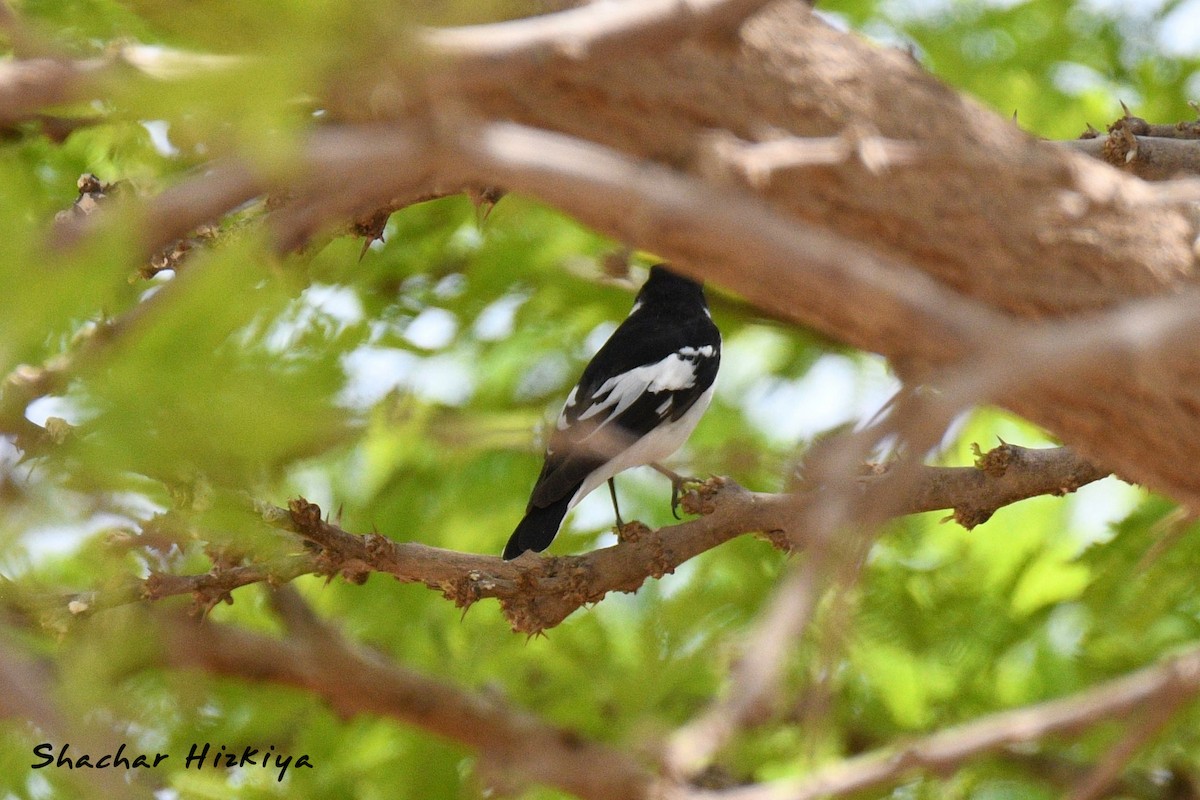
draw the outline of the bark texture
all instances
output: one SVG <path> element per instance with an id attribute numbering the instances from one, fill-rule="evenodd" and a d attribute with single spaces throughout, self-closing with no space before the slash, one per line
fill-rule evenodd
<path id="1" fill-rule="evenodd" d="M 979 305 L 1033 325 L 1119 306 L 1135 298 L 1180 291 L 1196 281 L 1195 220 L 1184 205 L 1152 202 L 1153 186 L 1076 151 L 1034 139 L 1012 123 L 951 90 L 907 56 L 830 28 L 803 3 L 779 1 L 746 22 L 737 38 L 668 42 L 603 59 L 554 57 L 517 80 L 460 85 L 457 99 L 477 115 L 558 131 L 759 195 L 784 215 L 868 244 L 886 257 L 911 265 Z M 1017 387 L 992 399 L 1037 422 L 1124 477 L 1200 504 L 1200 476 L 1189 465 L 1200 452 L 1200 372 L 1191 342 L 1178 342 L 1149 375 L 1136 357 L 1098 364 L 1085 385 Z M 917 156 L 877 170 L 859 159 L 771 172 L 749 181 L 716 144 L 735 138 L 745 142 L 860 134 L 915 143 Z M 834 323 L 812 311 L 786 279 L 769 288 L 777 301 L 830 336 L 891 357 L 903 375 L 909 362 L 936 366 L 958 355 L 954 342 L 933 343 L 899 329 L 881 337 L 879 327 Z M 656 231 L 633 243 L 685 260 L 723 286 L 750 295 L 753 289 L 701 249 L 670 241 L 670 231 Z M 619 221 L 598 215 L 583 221 L 628 239 Z M 867 317 L 878 310 L 864 303 L 854 313 Z"/>

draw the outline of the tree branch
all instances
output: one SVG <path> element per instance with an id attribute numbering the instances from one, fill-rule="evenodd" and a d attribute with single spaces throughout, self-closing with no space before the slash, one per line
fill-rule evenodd
<path id="1" fill-rule="evenodd" d="M 767 4 L 768 0 L 627 0 L 623 2 L 594 3 L 546 15 L 499 23 L 420 31 L 418 37 L 432 60 L 429 78 L 435 88 L 442 91 L 467 84 L 475 86 L 504 84 L 520 78 L 523 73 L 544 69 L 548 62 L 561 59 L 574 61 L 608 59 L 639 48 L 675 46 L 682 40 L 733 31 L 747 18 Z"/>
<path id="2" fill-rule="evenodd" d="M 484 598 L 497 598 L 506 618 L 516 631 L 535 633 L 555 626 L 581 606 L 599 601 L 610 592 L 635 592 L 647 578 L 668 575 L 682 563 L 737 536 L 752 532 L 767 533 L 791 528 L 801 543 L 807 533 L 793 530 L 805 507 L 822 495 L 818 488 L 798 495 L 753 493 L 729 481 L 714 479 L 684 497 L 685 509 L 705 516 L 653 531 L 629 524 L 622 543 L 580 555 L 543 557 L 532 554 L 507 563 L 494 556 L 461 553 L 412 542 L 398 542 L 378 534 L 356 535 L 322 519 L 319 507 L 298 498 L 287 512 L 267 505 L 259 508 L 267 522 L 292 531 L 311 544 L 314 551 L 267 563 L 217 567 L 209 573 L 183 576 L 157 573 L 124 589 L 81 592 L 45 605 L 79 616 L 142 599 L 153 600 L 190 594 L 200 612 L 229 599 L 233 590 L 254 583 L 283 584 L 303 574 L 338 575 L 358 583 L 374 572 L 386 573 L 405 583 L 423 583 L 464 608 Z M 978 525 L 998 507 L 1040 494 L 1063 494 L 1104 476 L 1104 471 L 1086 464 L 1069 448 L 1032 450 L 1004 444 L 984 456 L 979 467 L 916 467 L 915 488 L 898 513 L 913 513 L 962 506 L 954 517 Z M 869 505 L 873 494 L 888 490 L 888 469 L 859 477 L 856 500 Z"/>
<path id="3" fill-rule="evenodd" d="M 895 782 L 913 771 L 946 772 L 974 757 L 1015 744 L 1034 741 L 1050 735 L 1072 733 L 1164 703 L 1176 708 L 1200 691 L 1200 647 L 1151 666 L 1068 697 L 985 717 L 959 726 L 945 729 L 901 747 L 872 752 L 828 765 L 804 777 L 783 780 L 721 792 L 695 792 L 689 800 L 808 800 L 845 796 Z"/>
<path id="4" fill-rule="evenodd" d="M 176 668 L 197 668 L 219 675 L 299 687 L 327 700 L 340 714 L 370 713 L 396 719 L 480 752 L 487 766 L 510 778 L 554 786 L 581 797 L 599 800 L 640 800 L 647 796 L 653 777 L 632 758 L 613 748 L 583 739 L 577 733 L 557 728 L 495 696 L 470 692 L 399 666 L 378 653 L 353 646 L 333 630 L 312 620 L 298 625 L 296 608 L 286 616 L 291 634 L 282 640 L 211 622 L 202 624 L 176 616 L 165 617 L 159 627 L 163 643 L 162 662 Z"/>
<path id="5" fill-rule="evenodd" d="M 1064 141 L 1057 143 L 1062 147 L 1091 156 L 1148 181 L 1162 181 L 1185 175 L 1200 175 L 1200 140 L 1189 138 L 1165 138 L 1153 136 L 1140 136 L 1123 129 L 1114 132 L 1107 136 Z"/>
<path id="6" fill-rule="evenodd" d="M 1001 507 L 1039 495 L 1065 495 L 1108 475 L 1109 471 L 1086 461 L 1069 448 L 1027 448 L 1004 444 L 982 454 L 976 445 L 977 460 L 974 467 L 924 467 L 909 498 L 909 508 L 928 511 L 953 508 L 953 520 L 969 530 L 989 520 L 993 513 Z"/>
<path id="7" fill-rule="evenodd" d="M 762 309 L 816 328 L 843 341 L 908 363 L 948 360 L 1003 339 L 1008 319 L 900 263 L 847 238 L 786 218 L 757 197 L 739 189 L 714 185 L 701 179 L 574 138 L 506 123 L 476 124 L 460 119 L 446 121 L 435 130 L 412 127 L 368 127 L 328 129 L 315 132 L 305 155 L 304 187 L 293 187 L 299 200 L 276 215 L 275 225 L 282 248 L 289 249 L 329 222 L 359 216 L 387 203 L 392 195 L 406 193 L 425 176 L 430 184 L 455 186 L 490 184 L 542 198 L 602 232 L 656 252 L 685 270 L 740 293 Z"/>
<path id="8" fill-rule="evenodd" d="M 95 78 L 109 66 L 103 60 L 75 61 L 44 57 L 0 63 L 0 126 L 7 126 L 28 118 L 41 109 L 78 100 L 90 90 L 95 88 Z"/>
<path id="9" fill-rule="evenodd" d="M 1165 180 L 1184 175 L 1200 175 L 1200 121 L 1180 122 L 1174 125 L 1152 124 L 1141 118 L 1132 115 L 1122 102 L 1124 114 L 1107 127 L 1108 135 L 1103 136 L 1089 125 L 1087 131 L 1076 140 L 1060 142 L 1063 146 L 1092 156 L 1143 179 L 1152 181 Z"/>

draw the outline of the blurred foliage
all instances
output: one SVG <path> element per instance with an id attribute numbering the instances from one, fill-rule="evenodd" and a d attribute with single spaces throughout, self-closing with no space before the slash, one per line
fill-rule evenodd
<path id="1" fill-rule="evenodd" d="M 337 240 L 316 252 L 280 259 L 254 234 L 230 236 L 179 271 L 141 280 L 122 229 L 47 263 L 43 224 L 71 202 L 83 171 L 151 193 L 182 180 L 213 154 L 237 147 L 282 164 L 297 132 L 312 124 L 313 101 L 387 48 L 399 50 L 411 22 L 475 21 L 519 14 L 520 4 L 265 3 L 80 0 L 25 0 L 16 7 L 65 48 L 86 57 L 129 42 L 254 57 L 236 67 L 178 83 L 145 78 L 115 89 L 110 103 L 83 110 L 103 118 L 56 144 L 30 130 L 0 141 L 0 283 L 8 310 L 0 330 L 0 375 L 63 357 L 77 360 L 70 382 L 27 407 L 34 422 L 60 416 L 76 426 L 66 442 L 27 460 L 0 439 L 0 573 L 6 581 L 6 639 L 59 668 L 55 703 L 66 719 L 111 730 L 134 751 L 174 753 L 176 768 L 194 742 L 307 754 L 316 767 L 287 773 L 159 770 L 138 777 L 166 798 L 479 797 L 471 753 L 385 719 L 343 718 L 299 691 L 138 667 L 149 643 L 136 606 L 75 621 L 45 616 L 31 597 L 117 585 L 153 570 L 206 571 L 208 544 L 259 557 L 296 547 L 244 512 L 246 494 L 280 504 L 299 493 L 338 513 L 345 528 L 474 552 L 498 552 L 520 514 L 540 463 L 540 433 L 589 357 L 628 308 L 644 259 L 627 282 L 603 277 L 617 246 L 523 197 L 505 197 L 482 225 L 466 198 L 446 198 L 399 212 L 360 262 L 360 242 Z M 777 715 L 734 743 L 719 767 L 736 780 L 766 779 L 999 709 L 1062 695 L 1137 667 L 1200 637 L 1199 528 L 1178 519 L 1170 504 L 1108 479 L 1067 499 L 1043 498 L 1009 507 L 971 533 L 930 514 L 897 521 L 873 549 L 860 583 L 828 598 L 791 664 L 792 690 Z M 374 576 L 363 586 L 305 578 L 295 583 L 323 617 L 408 666 L 471 688 L 491 690 L 583 734 L 636 749 L 695 714 L 715 692 L 787 560 L 760 541 L 744 537 L 696 559 L 632 596 L 612 596 L 538 639 L 512 635 L 491 602 L 462 614 L 434 592 Z M 1187 92 L 1200 90 L 1196 56 L 1170 55 L 1164 39 L 1198 4 L 848 0 L 821 4 L 824 13 L 890 46 L 909 47 L 933 72 L 1041 136 L 1065 137 L 1118 116 L 1118 98 L 1153 122 L 1191 118 Z M 727 473 L 752 489 L 777 490 L 807 441 L 836 426 L 869 417 L 895 385 L 879 361 L 775 324 L 715 289 L 709 293 L 727 348 L 717 400 L 677 463 L 693 473 Z M 979 761 L 947 780 L 915 778 L 894 791 L 896 797 L 1058 797 L 1057 774 L 1082 774 L 1121 734 L 1115 727 Z M 30 770 L 32 745 L 50 738 L 25 720 L 0 720 L 0 798 L 87 797 L 96 789 L 80 771 Z M 1194 708 L 1133 763 L 1128 796 L 1159 797 L 1167 779 L 1200 781 Z M 971 443 L 1048 444 L 1043 433 L 1002 413 L 982 409 L 961 422 L 939 458 L 969 464 Z M 608 499 L 601 491 L 580 506 L 552 552 L 582 551 L 611 541 Z M 627 513 L 654 525 L 670 522 L 663 480 L 638 470 L 618 480 Z M 277 632 L 263 587 L 243 588 L 215 620 Z M 176 522 L 166 534 L 152 522 L 169 509 Z"/>

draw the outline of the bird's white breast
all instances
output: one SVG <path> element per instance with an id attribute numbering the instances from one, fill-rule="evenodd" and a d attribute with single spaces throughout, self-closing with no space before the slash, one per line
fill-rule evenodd
<path id="1" fill-rule="evenodd" d="M 635 441 L 627 448 L 590 474 L 570 501 L 568 509 L 572 508 L 590 492 L 624 470 L 663 460 L 670 456 L 684 444 L 709 406 L 714 392 L 714 386 L 710 386 L 679 419 L 665 423 Z"/>

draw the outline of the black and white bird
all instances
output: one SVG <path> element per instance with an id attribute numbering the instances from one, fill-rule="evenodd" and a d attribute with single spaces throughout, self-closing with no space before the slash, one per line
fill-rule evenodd
<path id="1" fill-rule="evenodd" d="M 628 316 L 591 360 L 568 397 L 549 440 L 543 467 L 532 492 L 526 511 L 504 549 L 503 559 L 513 559 L 527 551 L 542 551 L 551 544 L 567 512 L 589 493 L 608 481 L 616 511 L 614 476 L 631 467 L 656 464 L 674 453 L 688 438 L 709 405 L 720 360 L 721 336 L 712 320 L 701 285 L 660 265 L 653 267 Z M 674 505 L 679 485 L 674 477 L 672 501 Z"/>

